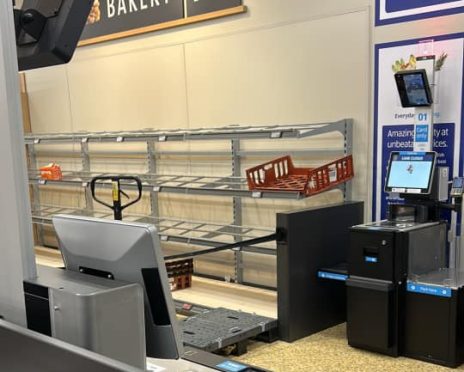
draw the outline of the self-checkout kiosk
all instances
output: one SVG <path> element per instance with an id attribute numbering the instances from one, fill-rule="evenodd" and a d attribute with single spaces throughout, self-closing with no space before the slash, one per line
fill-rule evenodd
<path id="1" fill-rule="evenodd" d="M 391 156 L 386 186 L 404 196 L 405 204 L 391 205 L 388 220 L 370 223 L 352 227 L 350 234 L 350 247 L 348 257 L 347 302 L 347 329 L 348 341 L 350 345 L 394 356 L 400 355 L 403 324 L 404 294 L 409 273 L 423 274 L 446 267 L 446 223 L 438 220 L 432 195 L 435 160 L 436 154 L 432 152 L 421 153 L 417 152 L 393 152 Z M 440 175 L 435 175 L 436 181 Z"/>
<path id="2" fill-rule="evenodd" d="M 462 212 L 463 178 L 456 178 L 449 182 L 449 168 L 437 167 L 437 154 L 432 151 L 433 119 L 433 97 L 428 81 L 433 78 L 433 63 L 430 71 L 424 69 L 403 71 L 394 75 L 403 107 L 415 107 L 414 151 L 391 152 L 385 183 L 385 192 L 398 196 L 403 200 L 389 205 L 386 220 L 355 226 L 350 229 L 350 245 L 348 258 L 347 297 L 347 331 L 348 343 L 352 346 L 393 356 L 402 355 L 451 367 L 455 367 L 464 362 L 464 274 L 459 267 L 461 249 L 458 241 L 448 242 L 450 221 L 443 220 L 440 216 L 444 209 Z"/>

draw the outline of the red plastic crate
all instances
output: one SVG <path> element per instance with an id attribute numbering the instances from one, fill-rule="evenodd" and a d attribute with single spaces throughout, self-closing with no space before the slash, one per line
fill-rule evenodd
<path id="1" fill-rule="evenodd" d="M 250 190 L 265 191 L 295 191 L 299 192 L 304 196 L 311 196 L 330 189 L 353 178 L 354 174 L 352 156 L 350 155 L 326 164 L 317 168 L 298 168 L 294 166 L 290 156 L 282 157 L 246 170 L 247 180 L 248 186 Z"/>
<path id="2" fill-rule="evenodd" d="M 166 267 L 171 291 L 174 291 L 182 289 L 191 287 L 192 283 L 193 265 L 193 259 L 185 259 L 176 261 L 166 262 Z"/>

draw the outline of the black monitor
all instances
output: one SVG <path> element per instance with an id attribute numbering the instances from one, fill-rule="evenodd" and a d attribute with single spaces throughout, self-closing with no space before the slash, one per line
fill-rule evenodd
<path id="1" fill-rule="evenodd" d="M 400 71 L 395 74 L 395 79 L 401 101 L 402 107 L 425 107 L 430 106 L 433 102 L 431 91 L 427 76 L 426 70 L 422 69 L 418 70 Z"/>
<path id="2" fill-rule="evenodd" d="M 385 191 L 395 193 L 417 195 L 429 195 L 431 191 L 436 159 L 436 152 L 407 152 L 392 152 L 390 156 L 385 186 Z"/>
<path id="3" fill-rule="evenodd" d="M 20 71 L 61 64 L 69 62 L 74 53 L 92 7 L 94 0 L 24 0 L 21 9 L 15 9 L 14 16 L 15 22 L 18 65 Z"/>
<path id="4" fill-rule="evenodd" d="M 184 354 L 176 316 L 174 303 L 171 294 L 165 265 L 157 232 L 153 225 L 78 216 L 56 215 L 53 219 L 53 224 L 56 231 L 66 269 L 122 281 L 141 284 L 145 293 L 145 323 L 147 356 L 156 358 L 169 359 L 177 359 Z"/>

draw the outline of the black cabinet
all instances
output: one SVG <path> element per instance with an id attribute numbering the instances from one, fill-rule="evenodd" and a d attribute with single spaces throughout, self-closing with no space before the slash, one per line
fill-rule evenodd
<path id="1" fill-rule="evenodd" d="M 348 343 L 352 346 L 393 356 L 397 356 L 402 353 L 404 308 L 404 296 L 408 275 L 419 275 L 445 267 L 446 227 L 445 223 L 397 223 L 385 221 L 356 226 L 350 228 L 350 247 L 348 255 L 347 304 L 347 329 Z"/>
<path id="2" fill-rule="evenodd" d="M 450 290 L 449 296 L 439 296 L 421 293 L 407 292 L 405 298 L 404 355 L 409 357 L 450 367 L 456 367 L 464 362 L 464 288 Z"/>
<path id="3" fill-rule="evenodd" d="M 277 241 L 277 274 L 279 333 L 281 339 L 287 342 L 291 342 L 344 322 L 346 318 L 346 289 L 343 281 L 324 280 L 317 276 L 321 268 L 332 267 L 342 262 L 346 262 L 349 248 L 349 229 L 352 225 L 363 222 L 363 202 L 346 202 L 338 204 L 310 208 L 296 211 L 282 212 L 277 214 L 277 229 L 284 235 Z"/>
<path id="4" fill-rule="evenodd" d="M 394 356 L 398 356 L 398 333 L 399 329 L 398 312 L 398 287 L 389 281 L 375 280 L 365 278 L 351 277 L 347 281 L 347 330 L 348 342 L 352 346 L 386 354 Z"/>

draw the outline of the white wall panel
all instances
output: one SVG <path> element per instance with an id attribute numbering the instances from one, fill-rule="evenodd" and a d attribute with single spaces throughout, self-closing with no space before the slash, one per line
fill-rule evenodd
<path id="1" fill-rule="evenodd" d="M 187 127 L 184 63 L 183 46 L 176 46 L 158 49 L 152 49 L 129 54 L 122 54 L 106 57 L 77 61 L 69 66 L 69 81 L 72 105 L 72 111 L 75 130 L 118 130 L 139 129 L 151 127 L 164 128 Z"/>
<path id="2" fill-rule="evenodd" d="M 187 44 L 186 49 L 189 103 L 191 125 L 227 123 L 269 123 L 322 122 L 348 116 L 362 116 L 367 106 L 365 89 L 368 85 L 368 23 L 367 12 L 360 12 L 331 18 L 245 33 Z"/>
<path id="3" fill-rule="evenodd" d="M 56 67 L 40 69 L 27 72 L 26 76 L 27 80 L 27 86 L 29 97 L 32 131 L 36 133 L 45 132 L 69 132 L 73 130 L 71 109 L 69 97 L 70 92 L 68 88 L 68 84 L 66 67 L 62 66 L 56 66 Z"/>

